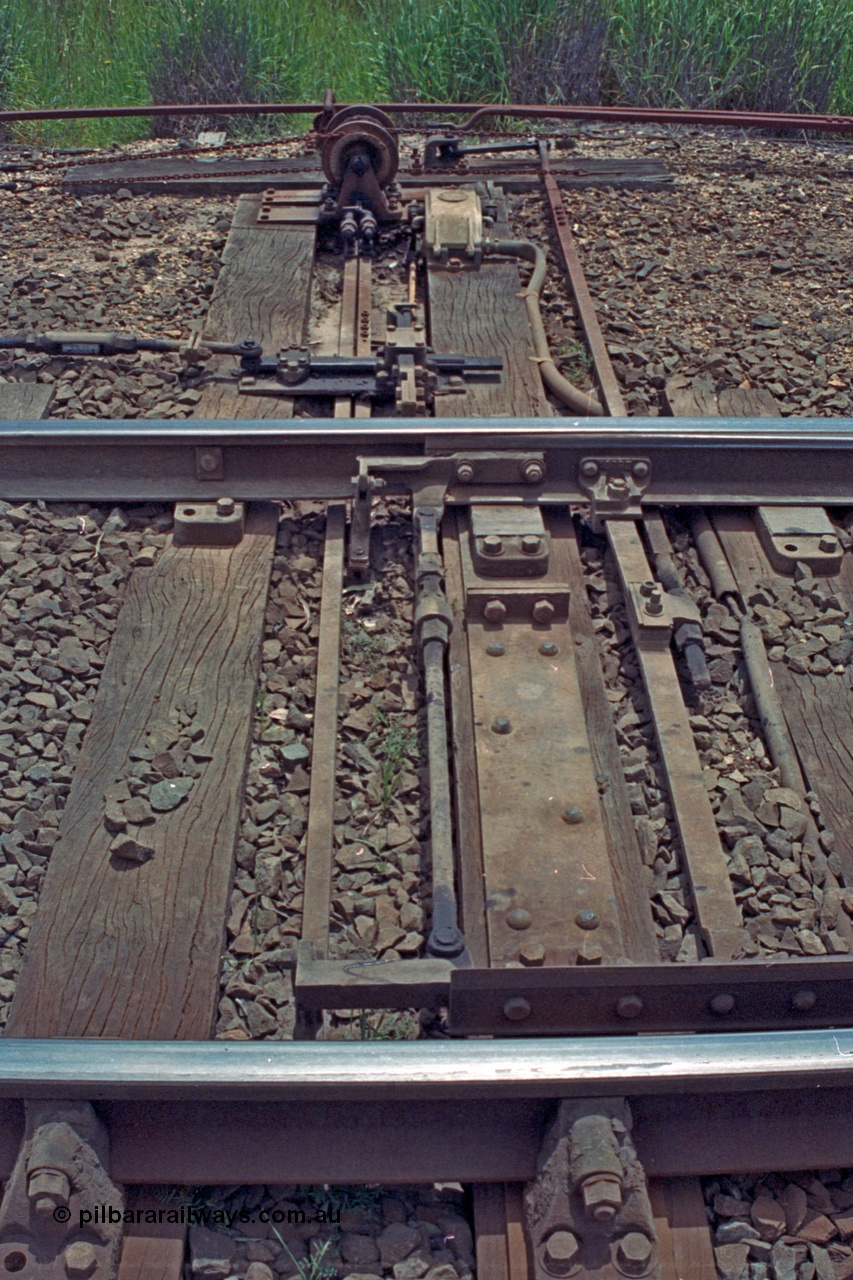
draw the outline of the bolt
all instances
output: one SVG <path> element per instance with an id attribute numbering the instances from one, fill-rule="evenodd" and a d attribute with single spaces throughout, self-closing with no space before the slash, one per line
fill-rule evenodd
<path id="1" fill-rule="evenodd" d="M 603 959 L 603 949 L 600 944 L 591 941 L 587 939 L 583 942 L 582 949 L 576 954 L 575 963 L 579 966 L 589 966 L 601 964 Z"/>
<path id="2" fill-rule="evenodd" d="M 541 539 L 538 535 L 524 534 L 521 539 L 521 549 L 523 553 L 532 555 L 540 553 L 542 544 Z"/>
<path id="3" fill-rule="evenodd" d="M 28 1197 L 36 1213 L 42 1217 L 49 1216 L 57 1206 L 67 1207 L 71 1193 L 70 1180 L 63 1171 L 52 1168 L 36 1169 L 29 1175 L 27 1187 Z"/>
<path id="4" fill-rule="evenodd" d="M 622 1204 L 622 1181 L 614 1175 L 606 1174 L 596 1174 L 588 1178 L 582 1185 L 582 1197 L 586 1213 L 597 1221 L 604 1222 L 612 1219 Z"/>
<path id="5" fill-rule="evenodd" d="M 819 543 L 819 550 L 824 553 L 829 554 L 834 553 L 837 549 L 837 541 L 833 536 L 825 535 L 820 538 Z"/>
<path id="6" fill-rule="evenodd" d="M 513 727 L 509 719 L 504 716 L 497 716 L 491 726 L 493 732 L 499 735 L 507 735 L 511 733 Z"/>
<path id="7" fill-rule="evenodd" d="M 490 656 L 496 657 L 504 655 L 506 651 L 504 646 L 498 642 L 491 642 L 486 649 L 486 653 Z"/>
<path id="8" fill-rule="evenodd" d="M 652 590 L 645 594 L 646 598 L 644 605 L 644 612 L 651 616 L 660 616 L 664 611 L 664 606 L 662 593 L 659 587 L 655 586 Z"/>
<path id="9" fill-rule="evenodd" d="M 628 496 L 630 491 L 627 481 L 622 477 L 614 477 L 607 480 L 607 495 L 613 499 L 622 499 Z"/>
<path id="10" fill-rule="evenodd" d="M 587 908 L 578 912 L 575 918 L 575 922 L 578 927 L 587 931 L 595 930 L 600 924 L 600 919 L 598 915 L 594 910 Z"/>
<path id="11" fill-rule="evenodd" d="M 651 1259 L 653 1250 L 652 1243 L 646 1235 L 637 1231 L 630 1231 L 618 1242 L 616 1258 L 617 1264 L 628 1276 L 641 1276 L 647 1269 Z"/>
<path id="12" fill-rule="evenodd" d="M 442 956 L 451 958 L 460 955 L 464 951 L 465 945 L 464 937 L 459 929 L 451 924 L 434 929 L 429 936 L 427 943 L 427 953 L 433 956 Z"/>
<path id="13" fill-rule="evenodd" d="M 212 473 L 217 471 L 221 465 L 220 459 L 215 451 L 203 450 L 197 454 L 198 466 L 199 470 L 205 473 Z"/>
<path id="14" fill-rule="evenodd" d="M 509 927 L 515 930 L 524 930 L 530 927 L 532 923 L 532 916 L 528 911 L 522 908 L 514 907 L 509 910 L 506 915 L 506 921 Z"/>
<path id="15" fill-rule="evenodd" d="M 529 967 L 534 966 L 540 966 L 544 964 L 546 952 L 543 944 L 534 942 L 527 942 L 520 949 L 519 954 L 519 958 L 522 964 Z"/>
<path id="16" fill-rule="evenodd" d="M 484 616 L 487 622 L 498 623 L 502 622 L 506 615 L 507 609 L 503 601 L 496 599 L 489 599 L 484 606 Z"/>
<path id="17" fill-rule="evenodd" d="M 721 993 L 714 996 L 710 1002 L 710 1008 L 713 1013 L 721 1016 L 730 1014 L 735 1008 L 736 1003 L 735 998 L 731 993 Z"/>
<path id="18" fill-rule="evenodd" d="M 511 1021 L 518 1022 L 525 1020 L 530 1016 L 531 1011 L 531 1007 L 529 1003 L 524 997 L 517 996 L 511 997 L 504 1003 L 503 1009 L 503 1013 L 506 1018 Z"/>
<path id="19" fill-rule="evenodd" d="M 648 463 L 640 459 L 639 461 L 635 462 L 632 468 L 632 473 L 635 478 L 640 479 L 646 478 L 648 476 L 650 468 Z"/>
<path id="20" fill-rule="evenodd" d="M 536 459 L 529 459 L 522 464 L 522 475 L 527 482 L 533 484 L 539 483 L 544 479 L 545 473 L 544 463 Z"/>
<path id="21" fill-rule="evenodd" d="M 642 999 L 635 995 L 627 995 L 619 998 L 616 1005 L 615 1011 L 618 1017 L 625 1019 L 634 1019 L 642 1014 L 644 1007 Z"/>
<path id="22" fill-rule="evenodd" d="M 217 515 L 221 517 L 229 517 L 234 515 L 236 507 L 234 499 L 225 497 L 221 497 L 217 499 L 216 508 Z"/>
<path id="23" fill-rule="evenodd" d="M 65 1271 L 70 1280 L 86 1280 L 87 1277 L 91 1276 L 97 1265 L 97 1255 L 93 1246 L 85 1241 L 75 1241 L 66 1247 L 64 1254 Z"/>
<path id="24" fill-rule="evenodd" d="M 558 646 L 552 641 L 544 641 L 539 647 L 539 653 L 545 656 L 552 657 L 558 655 Z"/>
<path id="25" fill-rule="evenodd" d="M 537 601 L 533 604 L 532 613 L 534 621 L 542 624 L 551 622 L 556 612 L 554 604 L 549 600 L 543 599 Z"/>
<path id="26" fill-rule="evenodd" d="M 584 811 L 578 805 L 572 804 L 568 804 L 564 810 L 562 815 L 563 821 L 570 825 L 577 825 L 582 823 L 585 819 Z"/>
<path id="27" fill-rule="evenodd" d="M 474 467 L 472 463 L 465 461 L 458 464 L 456 473 L 458 481 L 463 484 L 469 484 L 473 482 L 474 476 Z"/>
<path id="28" fill-rule="evenodd" d="M 558 1229 L 549 1236 L 544 1246 L 544 1258 L 545 1266 L 549 1273 L 555 1276 L 562 1277 L 568 1275 L 577 1262 L 579 1251 L 579 1242 L 573 1233 L 566 1230 Z"/>
<path id="29" fill-rule="evenodd" d="M 501 537 L 497 535 L 487 535 L 483 540 L 483 551 L 490 556 L 496 556 L 502 554 L 503 550 L 503 542 Z"/>
<path id="30" fill-rule="evenodd" d="M 584 478 L 591 480 L 596 478 L 599 474 L 599 466 L 593 459 L 587 459 L 582 464 L 581 469 L 581 473 Z"/>
<path id="31" fill-rule="evenodd" d="M 794 1009 L 800 1012 L 806 1012 L 811 1010 L 814 1006 L 817 999 L 816 992 L 812 989 L 804 988 L 796 991 L 792 994 L 790 1003 Z"/>

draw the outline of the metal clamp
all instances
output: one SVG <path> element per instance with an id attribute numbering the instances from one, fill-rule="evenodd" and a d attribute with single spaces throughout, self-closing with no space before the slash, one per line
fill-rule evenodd
<path id="1" fill-rule="evenodd" d="M 618 517 L 635 518 L 641 514 L 641 499 L 651 480 L 651 463 L 648 458 L 626 457 L 585 457 L 580 461 L 578 478 L 580 488 L 589 495 L 591 523 L 594 530 L 601 533 L 603 517 Z"/>

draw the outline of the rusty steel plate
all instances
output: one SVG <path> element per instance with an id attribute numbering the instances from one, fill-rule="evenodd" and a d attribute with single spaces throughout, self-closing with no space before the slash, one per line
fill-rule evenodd
<path id="1" fill-rule="evenodd" d="M 709 961 L 691 965 L 620 966 L 596 969 L 567 967 L 499 970 L 457 969 L 450 976 L 450 1028 L 454 1034 L 529 1035 L 625 1034 L 629 1032 L 710 1032 L 803 1029 L 849 1025 L 853 1016 L 853 957 L 761 963 L 750 961 Z"/>
<path id="2" fill-rule="evenodd" d="M 508 964 L 593 964 L 623 958 L 623 951 L 597 785 L 591 759 L 569 625 L 551 608 L 545 621 L 507 609 L 500 621 L 489 621 L 476 593 L 485 583 L 474 570 L 466 537 L 460 544 L 466 599 L 478 784 L 481 813 L 487 925 L 492 963 L 497 969 Z M 536 599 L 553 587 L 568 600 L 568 588 L 549 575 L 536 586 Z M 530 584 L 510 579 L 502 586 L 530 592 Z M 493 597 L 502 595 L 499 583 L 486 582 Z"/>

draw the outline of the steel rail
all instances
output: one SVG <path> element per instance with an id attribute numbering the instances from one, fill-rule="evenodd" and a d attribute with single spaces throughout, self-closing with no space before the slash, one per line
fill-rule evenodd
<path id="1" fill-rule="evenodd" d="M 478 103 L 392 103 L 372 104 L 385 113 L 411 115 L 468 114 L 468 118 L 454 128 L 461 132 L 472 132 L 490 118 L 597 121 L 619 123 L 654 123 L 672 125 L 698 125 L 710 127 L 740 127 L 783 130 L 811 130 L 847 133 L 853 132 L 853 117 L 840 115 L 606 106 L 488 104 Z M 0 124 L 17 121 L 168 116 L 318 114 L 325 108 L 322 103 L 250 103 L 152 104 L 131 106 L 77 107 L 0 111 Z M 337 110 L 352 104 L 342 104 L 335 104 Z"/>
<path id="2" fill-rule="evenodd" d="M 595 1095 L 609 1090 L 636 1095 L 688 1092 L 695 1089 L 721 1093 L 801 1087 L 839 1087 L 853 1084 L 853 1029 L 701 1035 L 396 1042 L 279 1042 L 117 1041 L 86 1039 L 0 1039 L 0 1098 L 71 1097 L 106 1098 L 289 1100 L 532 1098 Z"/>

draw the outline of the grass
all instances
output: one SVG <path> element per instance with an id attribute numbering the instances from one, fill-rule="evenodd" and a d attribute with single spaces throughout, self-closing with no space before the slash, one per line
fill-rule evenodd
<path id="1" fill-rule="evenodd" d="M 405 723 L 403 713 L 386 713 L 378 708 L 376 713 L 377 725 L 368 738 L 367 744 L 375 753 L 381 750 L 382 758 L 379 785 L 380 810 L 384 813 L 388 811 L 397 793 L 402 776 L 410 764 L 410 760 L 417 755 L 419 745 L 417 729 Z"/>
<path id="2" fill-rule="evenodd" d="M 17 108 L 243 100 L 319 100 L 330 85 L 341 101 L 426 100 L 534 101 L 853 112 L 853 7 L 850 0 L 339 0 L 338 5 L 318 5 L 310 0 L 117 0 L 0 0 L 0 107 Z M 150 135 L 150 118 L 115 121 L 37 122 L 12 126 L 14 138 L 51 144 L 99 146 Z M 310 117 L 268 117 L 252 123 L 238 116 L 230 125 L 252 136 L 305 129 Z M 197 118 L 169 124 L 192 135 L 203 123 Z"/>

